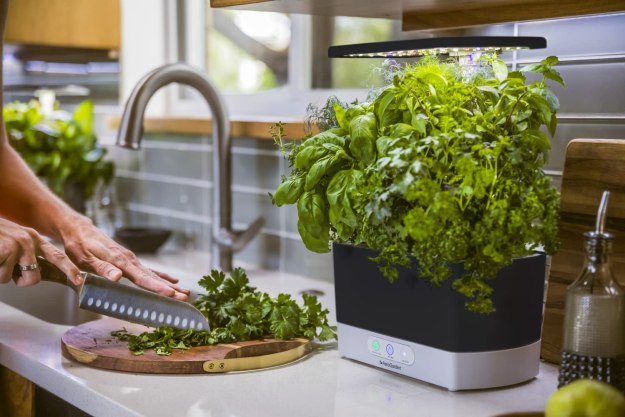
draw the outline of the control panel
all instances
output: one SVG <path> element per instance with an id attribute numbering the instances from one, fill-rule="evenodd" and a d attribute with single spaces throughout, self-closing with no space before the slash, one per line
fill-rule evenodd
<path id="1" fill-rule="evenodd" d="M 374 355 L 383 358 L 407 365 L 412 365 L 414 362 L 414 352 L 409 346 L 399 343 L 386 340 L 382 338 L 370 336 L 367 341 L 369 352 Z"/>

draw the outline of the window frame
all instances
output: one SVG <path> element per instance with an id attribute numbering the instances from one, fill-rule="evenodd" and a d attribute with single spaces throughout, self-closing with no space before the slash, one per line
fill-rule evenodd
<path id="1" fill-rule="evenodd" d="M 328 97 L 333 95 L 344 101 L 364 100 L 367 94 L 365 89 L 311 89 L 312 66 L 311 45 L 312 41 L 311 24 L 311 17 L 304 15 L 290 15 L 292 26 L 292 37 L 289 49 L 288 72 L 288 81 L 286 85 L 275 89 L 252 93 L 241 93 L 225 92 L 221 93 L 231 119 L 238 120 L 283 118 L 283 121 L 302 119 L 309 104 L 323 105 Z M 176 62 L 182 59 L 191 65 L 206 72 L 206 37 L 204 33 L 206 25 L 206 8 L 204 0 L 167 1 L 166 10 L 165 39 L 164 45 L 168 62 Z M 207 107 L 199 103 L 203 99 L 196 93 L 182 94 L 181 87 L 176 85 L 168 89 L 165 110 L 168 116 L 193 117 L 206 117 Z M 181 9 L 185 16 L 178 16 Z M 181 28 L 179 22 L 184 22 Z"/>

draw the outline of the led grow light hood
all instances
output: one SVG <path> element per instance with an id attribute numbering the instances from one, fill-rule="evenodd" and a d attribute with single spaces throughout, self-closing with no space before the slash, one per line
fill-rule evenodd
<path id="1" fill-rule="evenodd" d="M 433 55 L 465 56 L 473 53 L 490 52 L 502 52 L 526 49 L 540 49 L 546 47 L 546 39 L 542 37 L 492 36 L 478 36 L 474 37 L 441 37 L 405 40 L 369 43 L 333 46 L 328 48 L 328 57 L 333 58 L 409 58 Z"/>

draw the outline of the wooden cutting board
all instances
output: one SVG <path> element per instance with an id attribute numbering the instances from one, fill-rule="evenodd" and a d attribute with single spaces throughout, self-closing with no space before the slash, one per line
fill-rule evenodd
<path id="1" fill-rule="evenodd" d="M 159 356 L 153 351 L 147 351 L 142 355 L 135 356 L 129 350 L 126 342 L 120 341 L 111 335 L 112 331 L 124 329 L 135 335 L 150 329 L 146 327 L 111 318 L 106 317 L 71 328 L 62 337 L 62 349 L 65 356 L 86 365 L 99 368 L 137 373 L 184 374 L 213 373 L 253 370 L 282 365 L 299 359 L 311 352 L 311 341 L 304 338 L 288 340 L 267 339 L 209 346 L 194 347 L 188 350 L 174 349 L 170 356 Z"/>
<path id="2" fill-rule="evenodd" d="M 620 284 L 625 286 L 625 140 L 595 139 L 576 139 L 568 143 L 561 186 L 560 225 L 561 249 L 552 257 L 548 285 L 542 339 L 541 355 L 545 360 L 556 364 L 560 362 L 566 289 L 579 275 L 583 267 L 585 257 L 583 233 L 595 229 L 596 214 L 603 190 L 611 191 L 608 207 L 607 230 L 615 235 L 612 260 L 615 275 Z"/>

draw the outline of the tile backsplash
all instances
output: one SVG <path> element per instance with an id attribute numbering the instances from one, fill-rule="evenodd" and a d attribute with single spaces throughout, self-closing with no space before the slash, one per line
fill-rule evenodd
<path id="1" fill-rule="evenodd" d="M 549 55 L 557 55 L 562 62 L 557 66 L 567 84 L 566 90 L 556 86 L 554 90 L 561 102 L 559 124 L 547 168 L 557 184 L 563 167 L 566 144 L 573 138 L 625 138 L 625 14 L 499 25 L 471 30 L 471 34 L 542 36 L 547 37 L 548 49 L 520 52 L 507 61 L 513 66 L 535 62 Z M 110 146 L 110 155 L 117 161 L 116 194 L 119 224 L 163 226 L 174 230 L 175 234 L 164 250 L 205 250 L 209 256 L 211 243 L 210 226 L 212 176 L 212 144 L 209 136 L 163 134 L 146 134 L 140 151 L 136 152 Z M 234 264 L 246 263 L 269 269 L 286 271 L 326 281 L 333 280 L 331 254 L 313 254 L 305 249 L 297 232 L 296 210 L 293 206 L 279 208 L 272 205 L 268 193 L 273 192 L 280 182 L 280 176 L 287 173 L 287 166 L 273 141 L 234 137 L 232 153 L 232 176 L 233 224 L 239 228 L 245 227 L 257 217 L 262 216 L 266 222 L 262 231 L 244 250 L 234 255 Z"/>
<path id="2" fill-rule="evenodd" d="M 144 136 L 139 152 L 110 146 L 109 154 L 117 163 L 114 196 L 117 206 L 117 225 L 166 227 L 175 231 L 173 237 L 162 250 L 205 250 L 208 256 L 211 248 L 212 148 L 210 136 L 149 133 Z M 300 241 L 296 226 L 296 212 L 293 207 L 278 208 L 272 204 L 269 194 L 279 185 L 282 174 L 286 174 L 286 165 L 278 149 L 272 141 L 238 137 L 233 139 L 232 156 L 232 220 L 235 228 L 243 229 L 261 215 L 265 223 L 260 235 L 256 237 L 241 252 L 234 254 L 234 264 L 250 264 L 267 269 L 287 271 L 328 281 L 332 280 L 331 255 L 311 254 Z"/>

